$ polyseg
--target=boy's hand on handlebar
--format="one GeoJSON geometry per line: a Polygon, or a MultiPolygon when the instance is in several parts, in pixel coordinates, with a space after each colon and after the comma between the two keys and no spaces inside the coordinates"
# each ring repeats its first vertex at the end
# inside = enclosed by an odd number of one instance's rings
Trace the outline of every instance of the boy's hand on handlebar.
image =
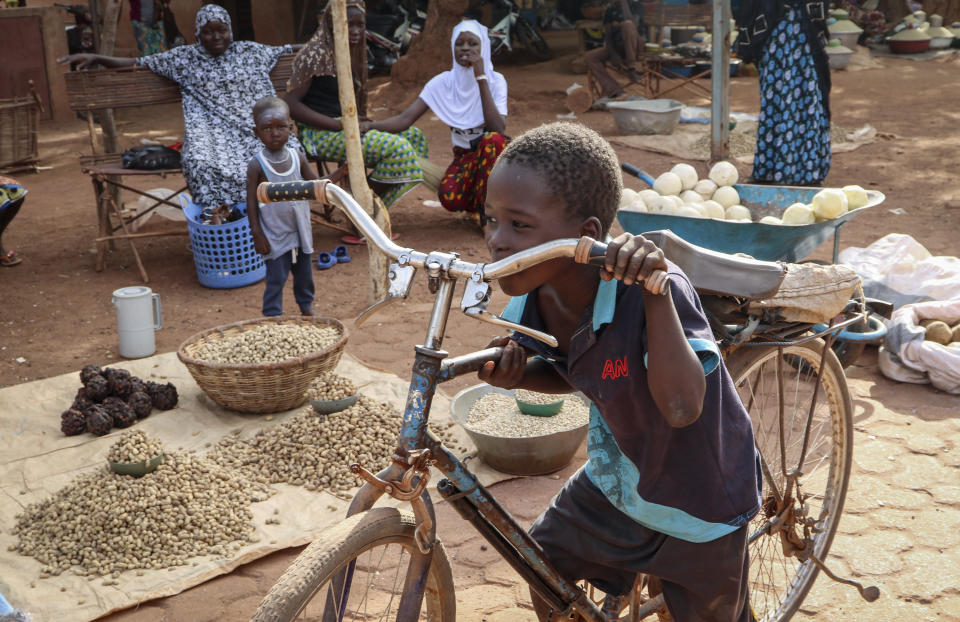
{"type": "Polygon", "coordinates": [[[645,280],[657,270],[668,271],[668,266],[662,250],[651,241],[642,236],[623,233],[608,244],[604,269],[600,273],[601,279],[608,281],[614,278],[621,280],[628,286],[645,280]]]}
{"type": "Polygon", "coordinates": [[[498,362],[487,361],[478,371],[478,379],[491,385],[506,389],[511,389],[520,385],[525,372],[527,355],[523,348],[515,341],[505,336],[495,338],[486,347],[504,347],[503,354],[498,362]]]}

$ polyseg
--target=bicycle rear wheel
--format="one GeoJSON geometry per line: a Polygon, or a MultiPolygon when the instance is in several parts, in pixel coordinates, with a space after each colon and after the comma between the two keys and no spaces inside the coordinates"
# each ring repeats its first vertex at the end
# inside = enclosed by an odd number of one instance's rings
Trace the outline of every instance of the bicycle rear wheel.
{"type": "Polygon", "coordinates": [[[551,52],[548,45],[539,32],[528,22],[522,18],[518,18],[514,26],[518,38],[522,45],[531,52],[536,59],[541,61],[545,61],[551,59],[551,52]]]}
{"type": "MultiPolygon", "coordinates": [[[[392,508],[376,508],[348,518],[327,530],[302,552],[271,589],[252,618],[252,622],[283,622],[295,620],[314,620],[328,622],[354,620],[395,620],[412,554],[419,551],[413,537],[416,524],[413,515],[392,508]]],[[[431,622],[455,622],[455,595],[450,565],[442,545],[439,541],[434,545],[419,619],[431,622]]]]}
{"type": "MultiPolygon", "coordinates": [[[[821,339],[810,342],[778,348],[742,347],[728,358],[727,366],[752,421],[758,450],[764,465],[763,499],[764,507],[750,525],[751,534],[756,534],[774,514],[774,491],[784,494],[787,473],[796,470],[803,474],[797,479],[799,492],[809,496],[802,502],[795,499],[792,505],[797,512],[806,506],[806,516],[816,520],[816,532],[811,534],[814,554],[821,560],[826,558],[840,518],[850,475],[852,454],[852,403],[843,370],[834,353],[827,348],[821,379],[816,379],[825,347],[821,339]],[[803,441],[815,389],[818,399],[810,421],[808,439],[803,441]],[[779,405],[783,399],[784,425],[780,426],[779,405]],[[801,460],[804,443],[806,452],[801,460]]],[[[784,555],[780,534],[763,534],[750,539],[750,602],[757,619],[763,622],[787,622],[797,610],[816,579],[818,568],[812,561],[800,562],[796,557],[784,555]]],[[[802,536],[802,527],[790,527],[802,536]]]]}

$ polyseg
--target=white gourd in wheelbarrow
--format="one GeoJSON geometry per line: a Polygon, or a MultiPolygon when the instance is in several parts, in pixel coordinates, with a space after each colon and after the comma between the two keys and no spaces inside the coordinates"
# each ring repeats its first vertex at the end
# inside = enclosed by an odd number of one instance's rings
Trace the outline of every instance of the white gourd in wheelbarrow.
{"type": "Polygon", "coordinates": [[[704,179],[697,182],[693,189],[696,192],[705,198],[710,200],[718,187],[718,185],[710,179],[704,179]]]}
{"type": "Polygon", "coordinates": [[[634,202],[638,197],[638,192],[630,188],[623,187],[621,197],[619,205],[621,209],[630,204],[634,202]]]}
{"type": "Polygon", "coordinates": [[[666,172],[657,177],[652,188],[662,195],[678,195],[683,189],[683,185],[681,179],[676,173],[670,172],[666,172]]]}
{"type": "Polygon", "coordinates": [[[739,174],[735,166],[731,162],[722,161],[716,163],[711,169],[709,175],[709,179],[716,183],[718,187],[729,186],[736,184],[739,179],[739,174]]]}
{"type": "Polygon", "coordinates": [[[869,198],[865,189],[858,185],[849,185],[842,188],[843,193],[846,195],[848,203],[848,210],[856,209],[864,206],[869,202],[869,198]]]}
{"type": "Polygon", "coordinates": [[[703,204],[706,214],[708,218],[718,219],[722,220],[725,219],[725,211],[722,205],[712,200],[706,200],[703,204]]]}
{"type": "Polygon", "coordinates": [[[713,195],[712,200],[716,201],[726,209],[734,205],[740,204],[740,199],[739,194],[736,189],[731,186],[721,186],[713,195]]]}
{"type": "Polygon", "coordinates": [[[682,189],[685,190],[692,190],[698,182],[698,176],[695,168],[689,164],[683,163],[678,163],[670,171],[678,176],[681,181],[682,189]]]}
{"type": "Polygon", "coordinates": [[[749,211],[745,206],[739,205],[733,205],[726,208],[725,213],[725,220],[744,221],[748,222],[752,221],[751,215],[749,211]]]}
{"type": "Polygon", "coordinates": [[[827,188],[819,192],[813,197],[811,205],[815,216],[820,220],[828,220],[836,218],[842,215],[848,211],[848,202],[846,194],[840,189],[832,188],[827,188]]]}
{"type": "Polygon", "coordinates": [[[815,223],[815,216],[810,207],[805,204],[797,202],[786,208],[782,214],[782,224],[787,225],[805,225],[815,223]]]}

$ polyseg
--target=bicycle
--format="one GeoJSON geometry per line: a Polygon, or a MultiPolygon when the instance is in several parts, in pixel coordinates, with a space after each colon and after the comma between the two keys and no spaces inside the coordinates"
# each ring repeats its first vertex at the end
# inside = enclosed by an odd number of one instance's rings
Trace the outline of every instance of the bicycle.
{"type": "MultiPolygon", "coordinates": [[[[644,594],[645,581],[640,576],[628,597],[607,598],[588,585],[581,587],[558,575],[537,544],[426,426],[437,384],[476,370],[488,360],[499,360],[500,347],[449,358],[441,347],[458,279],[465,281],[460,307],[469,316],[555,344],[554,337],[507,321],[486,310],[490,297],[489,282],[521,271],[548,259],[563,257],[602,266],[606,245],[587,238],[552,241],[489,264],[465,262],[456,253],[415,251],[393,244],[347,192],[324,180],[260,185],[260,201],[321,200],[344,210],[368,241],[393,259],[388,297],[361,314],[358,323],[387,303],[407,298],[417,268],[426,269],[434,302],[424,345],[416,346],[409,391],[393,463],[375,475],[356,463],[350,467],[365,483],[352,500],[346,519],[317,538],[282,575],[259,606],[253,621],[293,620],[301,614],[326,621],[353,619],[455,621],[455,599],[451,568],[441,541],[436,539],[432,502],[427,489],[431,465],[443,474],[436,491],[481,533],[562,619],[574,614],[589,622],[640,620],[664,609],[663,597],[644,594]],[[413,513],[374,505],[383,494],[411,504],[413,513]]],[[[797,610],[821,569],[833,579],[855,586],[868,602],[876,599],[880,590],[836,577],[824,565],[842,510],[851,468],[852,404],[843,371],[830,347],[835,332],[861,320],[868,312],[860,301],[851,301],[844,321],[834,321],[823,331],[811,332],[811,324],[787,323],[756,314],[740,325],[733,325],[747,301],[772,296],[783,278],[784,266],[699,249],[665,231],[648,234],[697,286],[755,430],[764,481],[761,511],[750,524],[750,603],[758,620],[786,622],[797,610]]]]}
{"type": "Polygon", "coordinates": [[[523,47],[530,51],[535,58],[540,61],[545,61],[551,59],[551,52],[548,45],[536,27],[520,16],[519,11],[515,3],[510,0],[498,0],[494,3],[500,8],[506,11],[506,15],[488,30],[491,48],[491,56],[496,56],[504,52],[514,51],[513,41],[515,37],[523,47]]]}

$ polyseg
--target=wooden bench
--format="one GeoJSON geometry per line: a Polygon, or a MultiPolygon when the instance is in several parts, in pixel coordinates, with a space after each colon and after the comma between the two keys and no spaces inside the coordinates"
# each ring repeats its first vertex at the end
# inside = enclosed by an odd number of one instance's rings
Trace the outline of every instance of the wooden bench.
{"type": "MultiPolygon", "coordinates": [[[[135,233],[130,230],[131,223],[145,216],[161,205],[180,206],[167,199],[158,199],[122,181],[125,176],[158,176],[162,178],[182,173],[180,169],[145,170],[123,169],[120,151],[107,152],[108,148],[119,149],[118,138],[112,119],[112,111],[116,109],[182,102],[178,84],[143,67],[67,72],[65,76],[67,94],[70,108],[86,117],[92,154],[79,158],[83,172],[91,177],[95,196],[98,225],[96,271],[102,271],[105,267],[106,248],[114,249],[115,240],[128,239],[143,282],[148,282],[148,276],[135,244],[135,239],[171,235],[187,235],[187,231],[177,232],[151,232],[135,233]],[[122,189],[148,197],[151,203],[147,208],[132,215],[123,215],[119,198],[122,189]],[[104,147],[98,149],[97,133],[94,120],[95,113],[101,115],[104,147]]],[[[294,55],[288,54],[280,57],[270,76],[277,93],[282,93],[291,74],[294,55]]],[[[178,193],[187,189],[185,183],[178,193]]]]}

